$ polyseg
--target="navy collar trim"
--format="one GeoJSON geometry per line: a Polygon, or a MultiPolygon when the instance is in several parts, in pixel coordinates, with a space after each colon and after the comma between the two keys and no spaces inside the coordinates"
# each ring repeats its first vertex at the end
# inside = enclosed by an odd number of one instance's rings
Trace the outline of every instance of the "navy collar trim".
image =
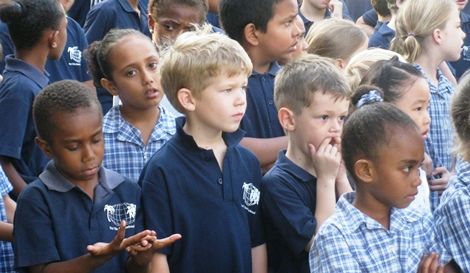
{"type": "MultiPolygon", "coordinates": [[[[281,68],[281,67],[278,62],[274,62],[270,64],[270,67],[267,73],[265,74],[268,74],[274,77],[275,77],[281,68]]],[[[254,70],[252,71],[252,75],[263,75],[263,74],[258,72],[254,70]]]]}
{"type": "Polygon", "coordinates": [[[5,59],[5,70],[21,73],[33,81],[37,84],[42,88],[46,86],[49,82],[49,75],[46,71],[42,72],[33,66],[21,60],[14,57],[14,55],[8,55],[5,59]]]}
{"type": "MultiPolygon", "coordinates": [[[[39,177],[49,190],[52,190],[60,192],[67,192],[71,190],[77,186],[65,178],[57,169],[52,159],[47,165],[45,169],[39,176],[39,177]]],[[[99,184],[104,188],[109,191],[113,190],[115,188],[125,181],[125,178],[121,175],[113,171],[101,167],[99,171],[99,184]]]]}
{"type": "MultiPolygon", "coordinates": [[[[183,127],[186,122],[186,117],[179,117],[175,119],[176,125],[176,132],[175,137],[179,144],[188,148],[195,151],[207,151],[207,150],[199,147],[192,136],[187,134],[183,129],[183,127]]],[[[228,133],[222,132],[222,136],[228,148],[238,145],[245,134],[244,130],[239,129],[232,133],[228,133]]]]}
{"type": "Polygon", "coordinates": [[[281,150],[278,155],[277,163],[276,165],[281,169],[287,172],[299,180],[306,183],[316,179],[317,178],[290,160],[286,155],[286,150],[281,150]]]}

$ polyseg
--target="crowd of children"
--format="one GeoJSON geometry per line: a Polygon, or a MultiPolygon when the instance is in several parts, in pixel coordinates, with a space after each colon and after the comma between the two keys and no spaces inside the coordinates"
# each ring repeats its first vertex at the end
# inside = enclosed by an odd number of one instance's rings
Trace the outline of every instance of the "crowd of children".
{"type": "Polygon", "coordinates": [[[463,10],[468,0],[373,0],[355,25],[349,14],[351,0],[117,0],[89,1],[79,23],[70,17],[87,1],[53,0],[0,0],[0,41],[4,55],[0,97],[0,272],[10,273],[89,272],[212,273],[418,272],[423,273],[470,272],[470,256],[467,251],[470,235],[470,94],[469,17],[463,10]]]}

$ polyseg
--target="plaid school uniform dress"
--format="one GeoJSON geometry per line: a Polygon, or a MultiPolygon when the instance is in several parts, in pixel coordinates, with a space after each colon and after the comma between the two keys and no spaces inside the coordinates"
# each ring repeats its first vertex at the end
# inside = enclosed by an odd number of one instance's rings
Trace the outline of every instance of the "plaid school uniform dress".
{"type": "MultiPolygon", "coordinates": [[[[0,241],[0,272],[5,273],[15,273],[14,266],[14,254],[11,243],[6,241],[0,241]]],[[[0,192],[1,198],[9,193],[13,189],[2,169],[0,167],[0,192]]],[[[5,222],[7,221],[5,205],[4,205],[3,198],[0,202],[0,221],[5,222]]]]}
{"type": "Polygon", "coordinates": [[[137,183],[138,179],[143,168],[147,161],[175,134],[176,130],[175,120],[174,116],[163,107],[159,107],[160,111],[160,116],[146,145],[142,141],[140,131],[125,120],[120,113],[119,106],[115,106],[106,114],[103,120],[103,130],[105,145],[105,153],[103,163],[104,167],[115,171],[137,183]]]}
{"type": "Polygon", "coordinates": [[[441,253],[441,259],[445,263],[453,259],[464,272],[470,272],[470,251],[469,253],[470,240],[470,163],[465,161],[460,161],[456,169],[456,175],[449,184],[441,199],[441,203],[434,213],[435,221],[435,226],[437,242],[441,253]]]}
{"type": "Polygon", "coordinates": [[[352,192],[343,195],[338,202],[335,214],[328,219],[318,232],[309,254],[310,272],[351,272],[372,273],[383,272],[392,273],[417,272],[418,265],[423,255],[428,254],[433,245],[432,240],[434,236],[430,214],[424,215],[420,212],[410,209],[392,209],[390,219],[390,229],[386,229],[375,220],[364,214],[352,205],[356,193],[352,192]]]}

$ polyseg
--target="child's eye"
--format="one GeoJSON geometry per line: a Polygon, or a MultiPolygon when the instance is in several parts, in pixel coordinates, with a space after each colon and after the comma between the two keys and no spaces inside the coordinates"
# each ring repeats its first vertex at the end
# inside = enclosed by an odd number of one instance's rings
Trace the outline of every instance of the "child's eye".
{"type": "Polygon", "coordinates": [[[242,86],[242,90],[245,92],[247,92],[248,88],[247,85],[243,85],[245,86],[242,86]]]}
{"type": "Polygon", "coordinates": [[[91,142],[95,143],[99,143],[103,140],[102,139],[101,137],[97,137],[91,140],[93,141],[91,142]]]}
{"type": "Polygon", "coordinates": [[[346,116],[340,116],[339,119],[340,121],[344,121],[346,118],[346,116]]]}
{"type": "Polygon", "coordinates": [[[232,92],[232,89],[228,88],[230,89],[224,89],[223,91],[224,93],[228,93],[232,92]]]}
{"type": "Polygon", "coordinates": [[[164,24],[163,27],[164,27],[166,31],[173,31],[175,29],[173,25],[169,24],[164,24]]]}
{"type": "Polygon", "coordinates": [[[403,169],[404,172],[406,173],[410,173],[410,172],[412,168],[412,166],[405,166],[403,169]]]}
{"type": "Polygon", "coordinates": [[[158,66],[158,62],[153,62],[149,64],[149,68],[153,70],[156,70],[158,66]]]}
{"type": "Polygon", "coordinates": [[[422,107],[418,107],[414,110],[419,111],[420,111],[424,108],[422,107]]]}
{"type": "Polygon", "coordinates": [[[285,26],[288,27],[292,24],[293,20],[288,20],[290,21],[285,22],[285,26]]]}
{"type": "Polygon", "coordinates": [[[329,119],[328,118],[328,115],[322,115],[321,114],[320,119],[325,120],[329,119]]]}
{"type": "Polygon", "coordinates": [[[129,77],[134,77],[136,74],[137,73],[136,70],[129,70],[126,72],[126,76],[129,77]]]}
{"type": "Polygon", "coordinates": [[[68,145],[70,146],[66,146],[65,149],[69,151],[77,151],[78,149],[78,145],[68,145]]]}

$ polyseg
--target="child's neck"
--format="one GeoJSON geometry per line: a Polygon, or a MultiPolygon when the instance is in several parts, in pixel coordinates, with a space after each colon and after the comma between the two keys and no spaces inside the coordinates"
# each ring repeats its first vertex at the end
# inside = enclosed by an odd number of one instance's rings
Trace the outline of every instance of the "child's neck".
{"type": "Polygon", "coordinates": [[[356,195],[353,204],[358,210],[380,223],[387,231],[390,227],[390,218],[391,208],[385,205],[369,194],[369,193],[362,190],[356,190],[356,195]]]}
{"type": "Polygon", "coordinates": [[[257,72],[257,73],[264,74],[268,72],[272,63],[275,61],[271,59],[264,56],[264,54],[263,50],[259,47],[247,46],[245,49],[251,60],[253,64],[253,70],[257,72]]]}
{"type": "Polygon", "coordinates": [[[160,116],[160,109],[157,107],[150,107],[146,109],[141,110],[131,109],[123,105],[120,108],[121,114],[125,120],[131,124],[139,130],[141,134],[141,137],[145,145],[147,144],[153,130],[160,116]]]}
{"type": "Polygon", "coordinates": [[[427,78],[428,77],[436,86],[438,82],[437,75],[437,70],[439,65],[444,61],[437,50],[428,50],[427,48],[423,47],[423,52],[416,58],[415,63],[419,64],[422,68],[427,78]]]}
{"type": "Polygon", "coordinates": [[[43,50],[39,50],[35,48],[34,48],[30,50],[21,50],[16,52],[15,55],[16,58],[21,60],[33,66],[39,70],[43,72],[45,71],[45,65],[47,61],[47,54],[48,53],[43,50]]]}
{"type": "Polygon", "coordinates": [[[207,150],[212,150],[216,158],[220,168],[222,171],[223,165],[223,161],[227,147],[224,140],[222,136],[222,131],[211,128],[209,128],[203,124],[199,124],[191,121],[191,120],[188,116],[186,122],[183,128],[185,133],[192,136],[198,147],[207,150]]]}
{"type": "Polygon", "coordinates": [[[304,17],[313,22],[315,22],[323,20],[325,16],[326,9],[318,9],[307,3],[303,3],[300,8],[300,11],[304,17]]]}
{"type": "Polygon", "coordinates": [[[140,11],[138,7],[139,0],[128,0],[131,6],[134,10],[138,12],[140,11]]]}
{"type": "Polygon", "coordinates": [[[308,172],[312,175],[316,177],[316,174],[312,160],[303,152],[295,145],[289,140],[289,141],[286,153],[286,157],[290,160],[295,164],[300,167],[304,170],[308,172]]]}

